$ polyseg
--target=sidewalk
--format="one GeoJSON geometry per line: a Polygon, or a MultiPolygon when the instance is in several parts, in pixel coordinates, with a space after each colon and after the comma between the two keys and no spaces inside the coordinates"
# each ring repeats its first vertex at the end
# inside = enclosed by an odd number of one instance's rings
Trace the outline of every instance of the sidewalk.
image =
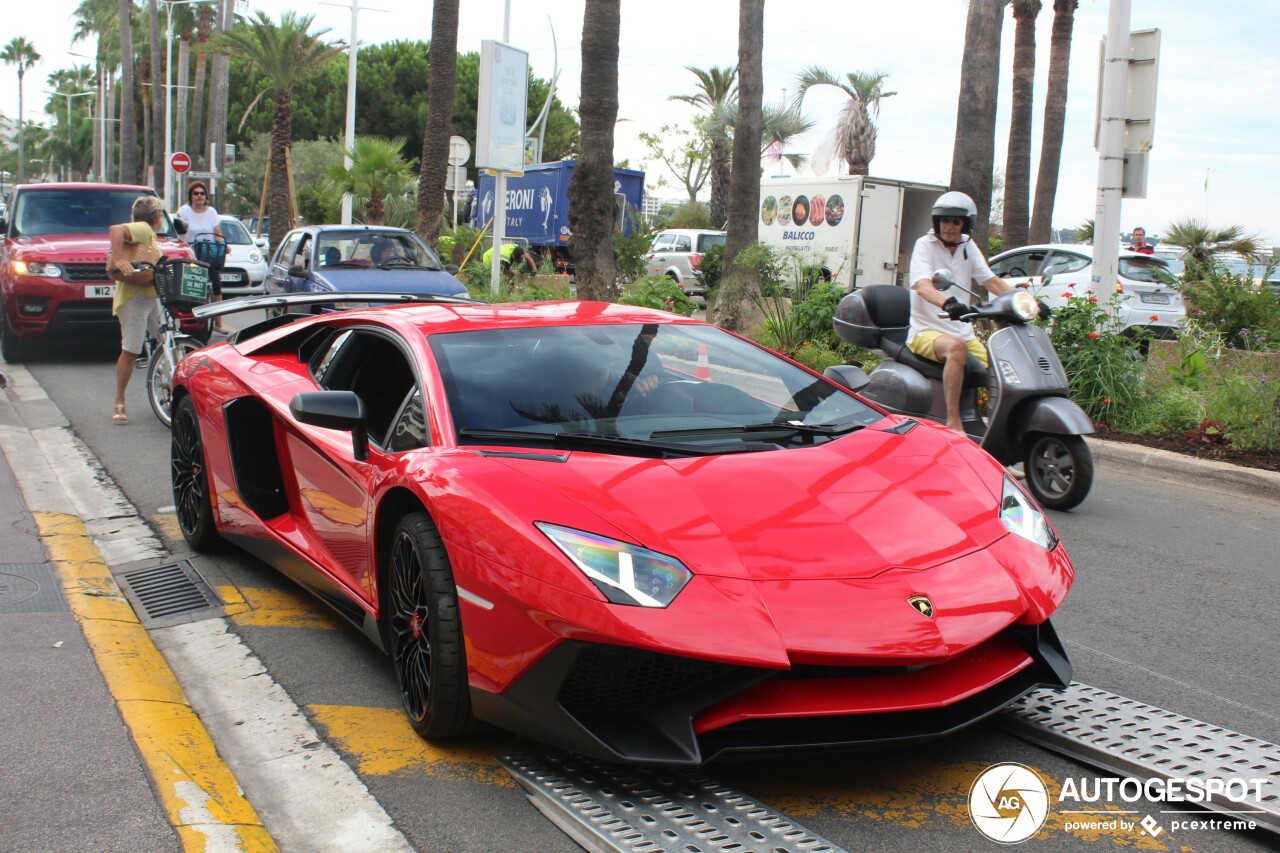
{"type": "Polygon", "coordinates": [[[0,848],[6,851],[119,852],[181,850],[179,839],[159,804],[150,779],[80,627],[63,596],[57,576],[41,542],[35,519],[25,506],[5,455],[0,454],[0,601],[0,719],[0,848]]]}

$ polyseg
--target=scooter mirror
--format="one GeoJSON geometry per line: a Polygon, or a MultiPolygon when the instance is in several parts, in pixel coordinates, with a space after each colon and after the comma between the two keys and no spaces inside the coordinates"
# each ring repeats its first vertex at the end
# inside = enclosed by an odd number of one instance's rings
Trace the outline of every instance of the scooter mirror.
{"type": "Polygon", "coordinates": [[[954,276],[950,269],[941,268],[934,271],[931,281],[935,288],[940,291],[945,291],[955,284],[954,276]]]}

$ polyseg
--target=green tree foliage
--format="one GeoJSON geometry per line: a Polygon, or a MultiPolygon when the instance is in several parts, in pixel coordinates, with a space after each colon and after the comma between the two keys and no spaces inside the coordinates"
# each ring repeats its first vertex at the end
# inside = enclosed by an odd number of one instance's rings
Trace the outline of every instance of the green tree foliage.
{"type": "Polygon", "coordinates": [[[389,197],[406,195],[413,190],[412,162],[406,162],[402,155],[405,144],[405,138],[388,139],[372,136],[358,136],[348,154],[353,163],[349,169],[344,165],[335,165],[329,174],[331,188],[338,194],[351,194],[356,202],[364,211],[363,222],[375,225],[383,224],[386,201],[389,197]]]}
{"type": "Polygon", "coordinates": [[[1211,226],[1202,220],[1192,217],[1172,222],[1162,239],[1163,243],[1180,247],[1186,250],[1190,256],[1203,265],[1207,265],[1217,254],[1235,253],[1254,260],[1263,258],[1266,254],[1260,236],[1247,234],[1243,226],[1236,225],[1223,227],[1211,226]]]}

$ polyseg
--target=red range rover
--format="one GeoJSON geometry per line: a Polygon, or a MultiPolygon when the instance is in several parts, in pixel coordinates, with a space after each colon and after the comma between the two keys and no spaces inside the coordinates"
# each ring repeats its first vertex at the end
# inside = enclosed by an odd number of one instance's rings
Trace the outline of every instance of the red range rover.
{"type": "MultiPolygon", "coordinates": [[[[108,228],[113,224],[129,221],[132,203],[141,194],[155,195],[153,188],[143,186],[87,183],[22,184],[13,190],[5,216],[0,216],[0,233],[4,234],[0,254],[0,350],[8,362],[22,361],[35,342],[118,338],[119,326],[111,312],[114,284],[105,273],[105,258],[109,245],[108,228]]],[[[193,258],[190,248],[180,240],[167,216],[160,238],[161,251],[170,257],[193,258]]],[[[184,321],[184,330],[194,334],[203,325],[189,319],[184,321]]]]}

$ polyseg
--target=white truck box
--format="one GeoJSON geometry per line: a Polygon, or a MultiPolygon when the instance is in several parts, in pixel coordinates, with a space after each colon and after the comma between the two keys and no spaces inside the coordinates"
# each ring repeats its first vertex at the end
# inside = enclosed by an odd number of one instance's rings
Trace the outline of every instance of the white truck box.
{"type": "Polygon", "coordinates": [[[931,212],[934,201],[948,188],[940,185],[864,176],[783,176],[762,179],[758,240],[784,252],[789,258],[790,278],[798,278],[801,267],[820,264],[834,280],[848,289],[879,284],[904,284],[914,242],[932,228],[931,212]]]}

